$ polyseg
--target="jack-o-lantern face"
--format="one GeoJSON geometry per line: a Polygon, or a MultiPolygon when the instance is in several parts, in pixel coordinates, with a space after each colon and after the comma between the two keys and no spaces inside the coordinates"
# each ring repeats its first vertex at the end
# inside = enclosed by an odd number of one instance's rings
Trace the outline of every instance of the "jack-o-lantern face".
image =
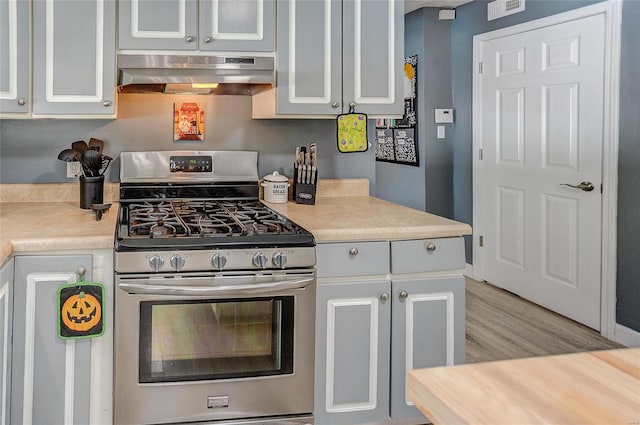
{"type": "Polygon", "coordinates": [[[101,306],[98,300],[92,295],[84,292],[80,292],[69,297],[64,303],[62,307],[62,318],[63,322],[70,330],[77,331],[87,331],[91,329],[100,322],[101,314],[101,306]]]}

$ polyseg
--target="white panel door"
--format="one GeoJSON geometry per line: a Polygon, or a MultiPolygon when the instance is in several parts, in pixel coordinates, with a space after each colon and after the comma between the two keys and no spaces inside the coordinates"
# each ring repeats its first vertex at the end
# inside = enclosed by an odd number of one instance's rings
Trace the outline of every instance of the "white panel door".
{"type": "Polygon", "coordinates": [[[604,14],[585,18],[487,41],[482,44],[481,107],[479,111],[483,157],[480,167],[484,228],[484,248],[480,248],[480,258],[484,267],[484,279],[550,309],[596,329],[600,328],[601,225],[604,64],[604,14]],[[563,185],[578,185],[588,181],[594,188],[589,191],[563,185]]]}

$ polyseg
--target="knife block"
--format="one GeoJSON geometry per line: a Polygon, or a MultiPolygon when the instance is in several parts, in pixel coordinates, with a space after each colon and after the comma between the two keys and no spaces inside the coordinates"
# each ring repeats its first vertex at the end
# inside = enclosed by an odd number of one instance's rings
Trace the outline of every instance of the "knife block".
{"type": "Polygon", "coordinates": [[[317,182],[318,174],[316,169],[316,174],[313,182],[309,183],[298,183],[298,170],[294,165],[293,186],[292,190],[293,194],[293,197],[296,203],[302,204],[315,205],[317,182]]]}

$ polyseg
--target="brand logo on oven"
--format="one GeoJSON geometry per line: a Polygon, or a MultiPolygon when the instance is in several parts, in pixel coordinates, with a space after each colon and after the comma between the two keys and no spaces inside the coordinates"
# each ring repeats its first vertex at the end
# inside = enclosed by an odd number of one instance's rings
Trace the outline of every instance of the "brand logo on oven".
{"type": "Polygon", "coordinates": [[[208,396],[207,399],[207,407],[210,408],[225,408],[229,406],[229,397],[227,396],[208,396]]]}

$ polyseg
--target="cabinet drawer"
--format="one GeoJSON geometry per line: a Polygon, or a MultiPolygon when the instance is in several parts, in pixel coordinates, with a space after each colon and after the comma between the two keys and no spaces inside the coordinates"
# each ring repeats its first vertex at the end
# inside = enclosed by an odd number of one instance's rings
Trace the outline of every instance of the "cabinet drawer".
{"type": "Polygon", "coordinates": [[[317,271],[318,277],[328,277],[384,274],[389,272],[389,242],[366,242],[364,243],[350,243],[320,244],[316,246],[317,260],[317,271]]]}
{"type": "Polygon", "coordinates": [[[396,241],[391,243],[392,273],[410,273],[435,271],[461,269],[465,267],[465,262],[464,239],[461,237],[453,238],[442,238],[405,241],[396,241]]]}

